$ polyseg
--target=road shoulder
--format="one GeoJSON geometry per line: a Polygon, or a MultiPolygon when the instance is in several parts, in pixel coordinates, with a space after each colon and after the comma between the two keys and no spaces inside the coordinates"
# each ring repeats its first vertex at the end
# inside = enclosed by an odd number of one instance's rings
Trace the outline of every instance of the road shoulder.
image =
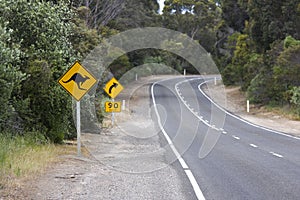
{"type": "Polygon", "coordinates": [[[250,111],[251,112],[247,113],[246,108],[246,100],[245,96],[239,89],[239,87],[225,87],[219,84],[215,86],[213,81],[208,83],[210,89],[203,87],[203,91],[209,96],[211,96],[213,100],[217,103],[225,97],[222,95],[226,95],[226,104],[224,108],[235,115],[240,117],[252,123],[274,130],[288,134],[293,136],[300,137],[300,121],[292,120],[282,115],[253,106],[255,105],[250,105],[250,111]]]}

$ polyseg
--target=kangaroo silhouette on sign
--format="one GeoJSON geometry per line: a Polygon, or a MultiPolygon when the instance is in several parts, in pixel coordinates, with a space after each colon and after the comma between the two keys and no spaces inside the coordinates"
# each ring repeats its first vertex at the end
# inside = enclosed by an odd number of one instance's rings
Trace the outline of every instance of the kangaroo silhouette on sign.
{"type": "Polygon", "coordinates": [[[91,78],[87,77],[83,77],[80,73],[75,73],[70,79],[66,81],[61,81],[64,83],[68,83],[72,81],[74,81],[77,85],[80,90],[85,90],[87,89],[81,88],[81,87],[84,82],[89,79],[91,78]]]}

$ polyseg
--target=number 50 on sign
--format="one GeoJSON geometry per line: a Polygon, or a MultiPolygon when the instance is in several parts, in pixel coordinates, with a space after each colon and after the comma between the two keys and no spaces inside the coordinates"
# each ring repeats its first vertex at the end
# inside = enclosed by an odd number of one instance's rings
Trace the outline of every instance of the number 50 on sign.
{"type": "Polygon", "coordinates": [[[121,112],[121,102],[105,102],[105,112],[121,112]]]}

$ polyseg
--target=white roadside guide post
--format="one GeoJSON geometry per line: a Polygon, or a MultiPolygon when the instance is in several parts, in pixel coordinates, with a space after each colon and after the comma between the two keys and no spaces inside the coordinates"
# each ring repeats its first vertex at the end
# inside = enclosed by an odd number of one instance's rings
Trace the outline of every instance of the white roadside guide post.
{"type": "Polygon", "coordinates": [[[81,156],[81,130],[80,109],[80,101],[83,96],[96,84],[97,80],[92,74],[79,63],[79,61],[76,61],[67,71],[64,75],[62,75],[58,81],[58,82],[76,101],[76,118],[77,140],[77,152],[78,156],[81,156]],[[80,81],[82,83],[80,88],[78,85],[80,81]]]}
{"type": "Polygon", "coordinates": [[[125,111],[126,107],[126,104],[125,106],[126,102],[124,99],[122,102],[122,111],[125,111]]]}
{"type": "Polygon", "coordinates": [[[214,84],[217,85],[217,79],[218,78],[214,77],[214,84]]]}
{"type": "Polygon", "coordinates": [[[247,101],[247,111],[249,114],[250,110],[250,103],[248,99],[247,101]]]}
{"type": "Polygon", "coordinates": [[[186,75],[186,69],[184,69],[183,74],[185,77],[186,75]]]}

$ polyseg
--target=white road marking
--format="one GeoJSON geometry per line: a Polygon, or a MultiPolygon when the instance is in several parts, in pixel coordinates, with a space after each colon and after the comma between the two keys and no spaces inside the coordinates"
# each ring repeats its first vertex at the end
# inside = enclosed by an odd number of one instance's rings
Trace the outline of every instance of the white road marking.
{"type": "Polygon", "coordinates": [[[277,153],[272,152],[268,152],[274,156],[281,158],[283,157],[283,156],[277,153]]]}
{"type": "MultiPolygon", "coordinates": [[[[251,126],[265,130],[269,132],[295,139],[300,140],[300,138],[295,136],[293,136],[280,132],[261,126],[254,124],[243,119],[239,117],[234,115],[227,111],[223,108],[214,102],[206,93],[202,91],[201,86],[212,80],[207,80],[209,81],[204,81],[204,82],[198,85],[198,88],[201,93],[212,103],[221,110],[227,114],[251,126]]],[[[200,78],[196,78],[194,79],[190,79],[183,81],[180,82],[175,85],[175,89],[180,98],[189,110],[199,119],[205,124],[214,129],[222,131],[223,134],[227,134],[227,132],[221,130],[225,130],[223,128],[219,128],[219,129],[211,125],[210,125],[208,120],[203,120],[203,118],[202,116],[200,117],[187,106],[187,101],[183,101],[183,97],[184,98],[181,93],[179,94],[180,93],[176,90],[179,88],[178,85],[182,84],[182,83],[199,79],[202,79],[200,78]]],[[[270,152],[272,155],[277,157],[282,158],[283,156],[277,153],[271,152],[270,152]]],[[[250,144],[253,148],[257,148],[258,146],[254,144],[250,144]]],[[[236,136],[231,136],[237,140],[240,140],[240,138],[236,136]]]]}
{"type": "Polygon", "coordinates": [[[250,144],[251,147],[255,148],[259,147],[258,146],[254,144],[250,144]]]}
{"type": "MultiPolygon", "coordinates": [[[[216,103],[203,91],[202,92],[201,86],[207,83],[208,82],[212,82],[213,80],[212,78],[211,80],[205,81],[202,83],[198,85],[198,89],[207,99],[221,110],[232,117],[233,117],[251,126],[265,130],[269,132],[275,133],[280,135],[295,139],[300,140],[300,138],[295,136],[293,136],[277,131],[261,126],[254,124],[235,115],[229,112],[220,106],[216,103]]],[[[193,79],[189,79],[190,81],[199,79],[203,79],[201,78],[197,78],[193,79]]]]}
{"type": "Polygon", "coordinates": [[[184,169],[187,176],[191,184],[196,195],[198,200],[205,200],[205,198],[192,172],[190,171],[188,166],[184,160],[176,149],[172,142],[170,138],[164,129],[161,123],[161,121],[157,108],[154,95],[154,87],[159,81],[157,82],[155,82],[151,87],[151,92],[153,103],[155,110],[156,115],[158,119],[158,123],[160,128],[163,133],[163,134],[167,141],[182,167],[184,169]]]}
{"type": "Polygon", "coordinates": [[[233,138],[237,140],[240,140],[240,138],[234,135],[232,135],[233,138]]]}
{"type": "MultiPolygon", "coordinates": [[[[155,102],[153,89],[156,84],[162,81],[158,81],[153,84],[151,88],[153,103],[158,120],[158,123],[166,139],[170,145],[170,146],[180,163],[183,169],[185,169],[185,173],[186,173],[191,183],[195,193],[198,199],[205,200],[205,199],[201,190],[195,178],[188,166],[183,159],[174,146],[171,140],[163,128],[162,123],[161,125],[160,119],[155,102]]],[[[208,80],[198,85],[198,88],[201,93],[212,103],[221,110],[227,114],[245,123],[254,127],[258,128],[274,133],[284,136],[300,140],[300,138],[298,137],[293,136],[280,132],[254,124],[243,119],[230,113],[223,108],[217,104],[207,95],[201,90],[201,86],[206,83],[214,80],[208,80]]],[[[201,79],[203,78],[197,78],[193,79],[190,79],[180,82],[175,85],[175,89],[177,93],[182,101],[191,112],[206,125],[217,130],[222,131],[223,135],[228,133],[222,128],[218,128],[220,129],[213,127],[208,122],[208,120],[203,120],[203,116],[198,116],[198,112],[196,115],[195,113],[197,112],[192,111],[187,105],[187,101],[182,100],[184,99],[184,98],[180,92],[178,91],[180,91],[178,86],[184,82],[192,81],[194,80],[201,79]]],[[[282,158],[283,156],[277,153],[272,152],[268,152],[273,155],[277,157],[282,158]]],[[[257,148],[258,146],[254,144],[250,144],[253,148],[257,148]]],[[[231,136],[234,138],[238,140],[240,140],[240,138],[236,136],[231,136]]],[[[174,78],[169,78],[172,79],[174,78]]]]}
{"type": "MultiPolygon", "coordinates": [[[[219,129],[210,125],[208,120],[203,120],[203,117],[202,116],[200,117],[196,114],[195,113],[192,109],[191,111],[190,105],[186,102],[188,101],[185,101],[181,93],[180,94],[176,88],[179,87],[177,86],[185,82],[187,82],[191,80],[189,79],[187,80],[186,80],[176,83],[174,89],[175,87],[176,92],[178,95],[180,99],[187,108],[192,114],[206,125],[211,128],[215,130],[219,131],[219,129]]],[[[195,79],[190,79],[193,80],[195,79]]],[[[196,79],[198,79],[197,77],[196,79]]]]}
{"type": "Polygon", "coordinates": [[[205,200],[205,198],[202,192],[199,187],[194,187],[198,185],[198,184],[191,171],[192,170],[185,170],[185,172],[189,179],[192,185],[196,195],[198,199],[199,200],[205,200]]]}

